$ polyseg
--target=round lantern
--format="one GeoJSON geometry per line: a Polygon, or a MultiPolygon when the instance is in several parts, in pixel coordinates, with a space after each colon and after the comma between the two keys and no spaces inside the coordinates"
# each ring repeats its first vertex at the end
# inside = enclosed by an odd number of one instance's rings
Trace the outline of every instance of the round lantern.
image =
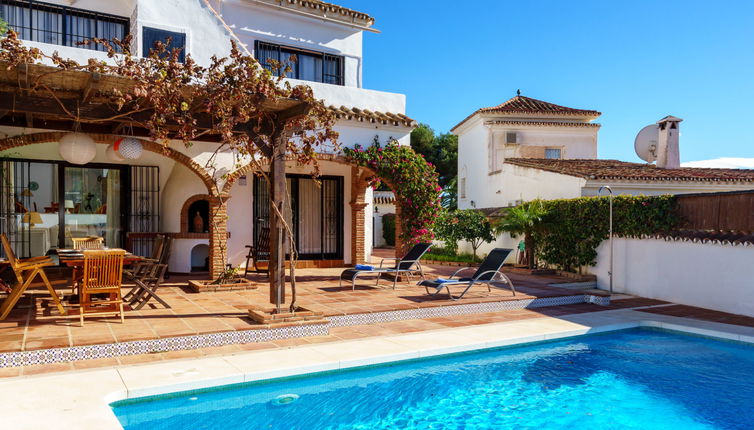
{"type": "Polygon", "coordinates": [[[117,153],[122,157],[126,159],[138,159],[142,155],[143,151],[143,145],[139,139],[128,137],[130,138],[124,138],[117,140],[114,144],[114,148],[117,153]]]}
{"type": "Polygon", "coordinates": [[[119,162],[123,161],[125,159],[116,151],[115,146],[115,144],[109,144],[106,150],[106,155],[109,160],[119,162]]]}
{"type": "Polygon", "coordinates": [[[67,134],[61,137],[59,144],[59,152],[62,158],[70,163],[79,165],[91,162],[96,157],[96,143],[91,137],[85,134],[76,132],[67,134]]]}

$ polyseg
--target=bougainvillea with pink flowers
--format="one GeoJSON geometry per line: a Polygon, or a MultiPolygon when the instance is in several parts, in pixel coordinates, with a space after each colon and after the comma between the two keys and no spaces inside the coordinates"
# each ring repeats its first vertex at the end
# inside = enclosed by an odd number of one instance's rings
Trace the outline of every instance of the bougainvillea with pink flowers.
{"type": "Polygon", "coordinates": [[[376,139],[371,146],[364,148],[357,144],[353,149],[345,148],[344,152],[349,161],[360,166],[367,167],[376,173],[370,180],[370,185],[377,187],[382,180],[394,191],[396,199],[396,205],[400,206],[401,238],[405,243],[429,242],[434,238],[433,226],[442,209],[440,202],[441,188],[438,183],[438,174],[435,167],[409,146],[403,146],[393,139],[383,147],[376,139]]]}

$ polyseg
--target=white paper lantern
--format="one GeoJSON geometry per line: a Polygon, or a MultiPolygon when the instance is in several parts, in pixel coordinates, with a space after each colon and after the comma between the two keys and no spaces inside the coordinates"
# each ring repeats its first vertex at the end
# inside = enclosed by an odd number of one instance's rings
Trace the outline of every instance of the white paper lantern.
{"type": "Polygon", "coordinates": [[[115,144],[109,144],[106,150],[106,155],[109,160],[113,161],[120,162],[124,161],[124,158],[117,152],[115,148],[115,144]]]}
{"type": "Polygon", "coordinates": [[[120,156],[126,159],[138,159],[142,155],[143,151],[143,145],[139,139],[131,138],[123,138],[115,142],[115,149],[120,156]]]}
{"type": "Polygon", "coordinates": [[[73,164],[82,165],[90,162],[96,157],[96,142],[89,136],[82,133],[70,133],[61,137],[59,144],[59,153],[63,159],[73,164]]]}

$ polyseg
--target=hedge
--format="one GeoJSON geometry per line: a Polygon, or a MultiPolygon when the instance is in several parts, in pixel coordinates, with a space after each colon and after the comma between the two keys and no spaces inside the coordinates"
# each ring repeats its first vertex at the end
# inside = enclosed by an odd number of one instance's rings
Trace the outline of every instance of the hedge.
{"type": "MultiPolygon", "coordinates": [[[[544,228],[534,235],[537,245],[538,256],[549,264],[568,271],[595,264],[598,245],[609,237],[609,202],[607,198],[593,197],[581,197],[583,198],[543,201],[547,213],[543,220],[544,228]]],[[[669,231],[680,225],[680,220],[676,206],[676,199],[672,196],[615,196],[613,200],[613,226],[614,236],[639,236],[656,234],[669,231]]]]}
{"type": "Polygon", "coordinates": [[[387,245],[391,246],[395,246],[395,236],[396,218],[395,214],[389,213],[391,214],[384,214],[382,217],[382,234],[385,241],[387,245]]]}

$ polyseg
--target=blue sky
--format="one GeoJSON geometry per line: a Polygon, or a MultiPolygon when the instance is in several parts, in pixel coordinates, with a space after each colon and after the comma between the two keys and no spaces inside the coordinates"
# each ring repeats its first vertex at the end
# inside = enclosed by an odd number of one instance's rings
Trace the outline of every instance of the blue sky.
{"type": "Polygon", "coordinates": [[[524,95],[571,107],[600,110],[599,157],[639,162],[633,151],[633,138],[640,128],[670,114],[683,118],[681,129],[681,158],[683,162],[724,157],[754,157],[754,67],[754,2],[746,1],[544,1],[479,0],[474,2],[439,0],[342,0],[336,3],[373,15],[381,34],[365,34],[364,87],[407,94],[407,114],[443,133],[478,108],[496,105],[512,97],[519,87],[524,95]]]}

